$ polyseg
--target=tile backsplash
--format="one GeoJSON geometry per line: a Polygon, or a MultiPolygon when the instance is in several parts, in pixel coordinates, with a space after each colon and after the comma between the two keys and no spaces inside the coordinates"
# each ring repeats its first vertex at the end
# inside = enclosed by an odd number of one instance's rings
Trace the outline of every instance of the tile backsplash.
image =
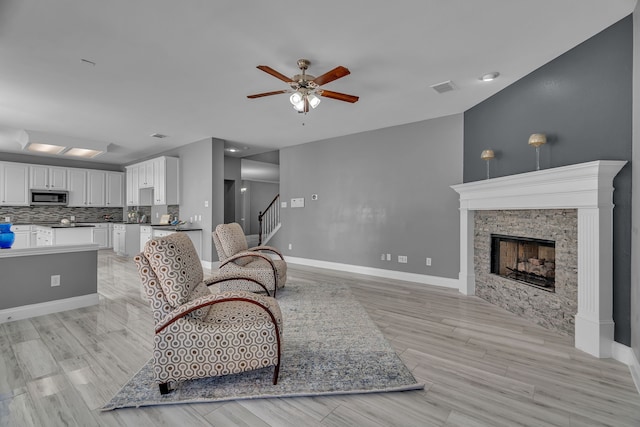
{"type": "MultiPolygon", "coordinates": [[[[56,223],[63,219],[70,219],[71,216],[75,216],[75,222],[103,222],[105,214],[111,216],[111,222],[121,222],[127,220],[123,216],[123,207],[114,208],[102,207],[76,207],[54,206],[0,206],[0,222],[5,222],[5,217],[9,217],[11,223],[20,224],[56,223]]],[[[136,208],[131,207],[129,210],[137,210],[140,217],[146,214],[147,222],[151,222],[151,206],[141,206],[136,208]]],[[[166,213],[170,214],[172,218],[179,215],[179,205],[168,205],[166,208],[166,213]]]]}
{"type": "Polygon", "coordinates": [[[10,222],[17,224],[27,224],[57,222],[63,219],[70,219],[71,216],[75,216],[75,222],[102,222],[104,215],[111,215],[113,222],[119,222],[123,220],[123,208],[93,207],[75,207],[53,206],[36,206],[30,207],[8,206],[0,206],[0,222],[4,222],[6,217],[10,217],[10,222]]]}

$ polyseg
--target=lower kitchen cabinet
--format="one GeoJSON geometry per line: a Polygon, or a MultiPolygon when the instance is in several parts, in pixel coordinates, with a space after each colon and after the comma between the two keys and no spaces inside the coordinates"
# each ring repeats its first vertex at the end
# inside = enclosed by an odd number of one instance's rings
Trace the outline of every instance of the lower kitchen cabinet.
{"type": "Polygon", "coordinates": [[[140,250],[141,252],[144,248],[146,242],[152,238],[152,227],[147,225],[141,225],[140,228],[140,250]]]}
{"type": "Polygon", "coordinates": [[[139,253],[140,245],[140,224],[113,224],[113,234],[112,243],[114,252],[121,256],[133,256],[139,253]]]}
{"type": "Polygon", "coordinates": [[[92,232],[92,242],[99,245],[100,249],[109,248],[111,247],[111,243],[112,237],[110,232],[111,224],[105,223],[92,223],[93,227],[92,232]]]}
{"type": "Polygon", "coordinates": [[[31,225],[12,225],[11,230],[14,232],[15,238],[12,248],[17,249],[27,248],[31,247],[31,225]]]}

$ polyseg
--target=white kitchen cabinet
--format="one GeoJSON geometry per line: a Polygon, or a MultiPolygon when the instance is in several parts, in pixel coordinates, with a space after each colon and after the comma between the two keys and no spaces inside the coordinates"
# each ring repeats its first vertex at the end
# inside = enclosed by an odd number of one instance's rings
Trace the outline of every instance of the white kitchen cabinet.
{"type": "Polygon", "coordinates": [[[68,206],[73,207],[83,207],[87,206],[87,170],[72,168],[68,168],[67,173],[69,196],[68,206]]]}
{"type": "Polygon", "coordinates": [[[140,240],[139,236],[140,232],[140,224],[113,224],[113,249],[119,256],[135,256],[139,251],[139,246],[140,240]]]}
{"type": "Polygon", "coordinates": [[[155,174],[154,176],[155,162],[154,160],[145,161],[137,165],[138,169],[138,188],[153,188],[154,184],[155,174]]]}
{"type": "Polygon", "coordinates": [[[27,248],[31,247],[31,225],[12,225],[11,230],[14,232],[15,238],[12,248],[16,249],[27,248]]]}
{"type": "Polygon", "coordinates": [[[30,168],[30,188],[37,189],[60,190],[67,190],[67,168],[39,165],[32,165],[30,168]]]}
{"type": "Polygon", "coordinates": [[[114,224],[113,229],[113,235],[112,239],[113,251],[120,255],[126,255],[126,226],[123,224],[114,224]]]}
{"type": "Polygon", "coordinates": [[[20,163],[0,162],[0,205],[15,206],[29,206],[29,165],[20,163]]]}
{"type": "Polygon", "coordinates": [[[94,207],[98,207],[105,206],[106,173],[105,171],[89,170],[87,174],[87,206],[94,207]]]}
{"type": "Polygon", "coordinates": [[[136,166],[127,166],[126,169],[126,206],[139,206],[139,195],[138,176],[139,168],[136,166]]]}
{"type": "Polygon", "coordinates": [[[152,238],[152,227],[150,226],[140,226],[140,251],[142,251],[143,250],[146,243],[148,241],[152,238]]]}
{"type": "Polygon", "coordinates": [[[109,238],[110,224],[104,223],[92,223],[93,226],[92,231],[92,242],[98,244],[101,249],[108,248],[111,239],[109,238]]]}
{"type": "Polygon", "coordinates": [[[153,159],[154,165],[154,205],[172,205],[179,204],[179,158],[163,157],[153,159]]]}
{"type": "Polygon", "coordinates": [[[126,206],[174,205],[179,203],[179,159],[165,156],[132,165],[126,167],[126,206]]]}
{"type": "Polygon", "coordinates": [[[37,238],[37,246],[48,246],[53,245],[53,230],[48,227],[36,226],[37,238]]]}
{"type": "Polygon", "coordinates": [[[123,198],[124,184],[123,180],[124,178],[124,174],[120,172],[106,172],[105,198],[105,202],[107,207],[116,207],[123,206],[124,196],[123,198]]]}

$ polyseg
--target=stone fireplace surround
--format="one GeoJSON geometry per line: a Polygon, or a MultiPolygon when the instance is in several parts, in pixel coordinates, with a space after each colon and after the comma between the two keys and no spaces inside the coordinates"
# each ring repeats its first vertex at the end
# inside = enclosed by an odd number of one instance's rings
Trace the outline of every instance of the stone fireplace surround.
{"type": "Polygon", "coordinates": [[[544,327],[574,337],[574,317],[577,311],[577,263],[577,209],[572,209],[542,210],[476,210],[474,216],[474,272],[476,279],[475,294],[483,299],[530,320],[544,327]],[[518,281],[491,273],[491,234],[497,234],[551,240],[555,241],[556,268],[555,293],[540,289],[518,281]]]}
{"type": "Polygon", "coordinates": [[[476,295],[476,277],[474,267],[474,241],[475,231],[474,210],[526,210],[577,209],[578,270],[577,311],[575,318],[575,347],[594,356],[602,358],[612,357],[614,342],[613,302],[612,291],[613,282],[612,241],[613,215],[613,179],[627,162],[598,160],[590,162],[461,184],[452,187],[460,196],[460,262],[459,289],[462,294],[476,295]]]}

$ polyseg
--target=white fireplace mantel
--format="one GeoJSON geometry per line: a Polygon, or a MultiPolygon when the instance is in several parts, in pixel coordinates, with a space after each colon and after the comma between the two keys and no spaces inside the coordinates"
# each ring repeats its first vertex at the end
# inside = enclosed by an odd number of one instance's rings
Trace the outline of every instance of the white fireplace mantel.
{"type": "Polygon", "coordinates": [[[467,295],[475,295],[474,250],[474,210],[562,209],[578,209],[578,309],[575,319],[575,347],[597,357],[611,357],[614,332],[614,324],[612,316],[613,300],[612,232],[613,226],[613,179],[627,162],[598,160],[590,162],[461,184],[450,187],[460,194],[460,269],[459,280],[460,292],[467,295]]]}

